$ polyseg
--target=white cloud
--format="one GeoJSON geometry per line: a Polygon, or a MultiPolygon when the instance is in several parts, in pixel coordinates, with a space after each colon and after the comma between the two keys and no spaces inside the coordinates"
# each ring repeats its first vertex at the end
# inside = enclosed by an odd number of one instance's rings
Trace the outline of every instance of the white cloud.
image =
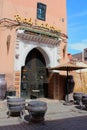
{"type": "Polygon", "coordinates": [[[75,30],[75,28],[78,29],[83,29],[87,28],[87,25],[83,23],[77,22],[79,23],[74,23],[68,24],[68,29],[72,29],[75,30]]]}
{"type": "Polygon", "coordinates": [[[87,16],[87,11],[83,11],[83,12],[76,13],[71,15],[70,17],[69,15],[69,18],[80,17],[87,16]]]}
{"type": "Polygon", "coordinates": [[[84,40],[79,43],[69,43],[68,46],[69,49],[75,50],[79,51],[77,50],[82,51],[83,51],[83,49],[87,48],[87,39],[85,40],[84,40]]]}

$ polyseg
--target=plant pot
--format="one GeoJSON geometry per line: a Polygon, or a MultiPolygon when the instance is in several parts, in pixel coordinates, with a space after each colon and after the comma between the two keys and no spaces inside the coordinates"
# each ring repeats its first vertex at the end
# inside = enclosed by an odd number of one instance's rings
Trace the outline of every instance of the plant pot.
{"type": "Polygon", "coordinates": [[[7,85],[5,78],[5,74],[0,74],[0,99],[4,99],[6,97],[7,85]]]}
{"type": "Polygon", "coordinates": [[[82,96],[86,95],[82,92],[76,92],[74,93],[73,94],[73,98],[75,102],[75,103],[79,105],[80,103],[81,101],[82,103],[82,96]]]}
{"type": "Polygon", "coordinates": [[[47,110],[47,103],[46,102],[38,101],[32,101],[28,104],[28,108],[27,106],[30,116],[31,114],[31,119],[29,120],[36,122],[40,121],[44,121],[44,117],[47,110]]]}
{"type": "Polygon", "coordinates": [[[83,97],[82,95],[82,104],[85,105],[86,109],[87,107],[87,95],[86,93],[83,97]]]}

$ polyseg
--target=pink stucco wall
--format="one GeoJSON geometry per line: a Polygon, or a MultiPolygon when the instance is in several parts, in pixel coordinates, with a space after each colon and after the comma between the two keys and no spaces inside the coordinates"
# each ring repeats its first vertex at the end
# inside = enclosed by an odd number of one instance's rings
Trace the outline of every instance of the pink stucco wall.
{"type": "MultiPolygon", "coordinates": [[[[46,0],[39,0],[41,1],[35,0],[28,0],[30,1],[26,0],[27,1],[23,0],[17,0],[19,1],[11,0],[3,0],[2,5],[0,6],[4,6],[0,9],[2,13],[1,14],[1,18],[7,17],[8,18],[14,19],[14,15],[18,14],[22,17],[27,18],[32,18],[35,22],[36,18],[37,2],[41,2],[47,5],[46,15],[46,19],[45,23],[47,23],[51,25],[55,26],[60,29],[65,33],[66,33],[66,0],[54,0],[56,1],[50,0],[52,1],[46,0]],[[64,18],[64,22],[62,22],[62,18],[64,18]]],[[[41,19],[40,22],[42,22],[41,19]]]]}
{"type": "MultiPolygon", "coordinates": [[[[47,0],[39,0],[41,1],[35,0],[15,0],[17,1],[13,0],[0,0],[0,16],[1,20],[3,18],[9,18],[14,20],[15,18],[14,16],[18,14],[19,15],[24,18],[30,19],[28,18],[31,18],[34,22],[36,19],[36,12],[37,6],[37,2],[41,2],[47,5],[46,17],[46,21],[36,20],[38,21],[42,23],[44,23],[44,22],[55,27],[60,30],[64,33],[67,33],[67,29],[66,22],[67,24],[66,17],[66,0],[54,0],[56,1],[52,0],[51,1],[47,0]],[[64,18],[64,22],[62,22],[62,18],[64,18]]],[[[10,53],[11,54],[7,55],[6,50],[6,41],[7,35],[11,33],[11,34],[13,37],[12,33],[14,33],[14,30],[11,30],[4,28],[1,27],[0,30],[0,52],[3,52],[0,54],[0,58],[1,60],[3,56],[4,57],[2,61],[2,62],[0,62],[0,71],[1,71],[5,71],[5,67],[4,68],[4,70],[1,68],[3,68],[3,64],[2,63],[4,63],[4,65],[7,69],[8,64],[10,64],[11,69],[13,65],[11,64],[11,60],[13,64],[13,60],[10,59],[13,59],[13,54],[12,54],[14,47],[14,39],[12,36],[11,39],[10,53]],[[7,62],[5,61],[8,60],[7,62]]],[[[9,68],[8,69],[9,71],[9,68]]]]}
{"type": "MultiPolygon", "coordinates": [[[[67,32],[67,28],[66,9],[66,0],[39,0],[41,1],[37,0],[0,0],[0,19],[7,18],[14,20],[15,20],[15,15],[19,15],[24,18],[30,19],[31,18],[34,23],[36,21],[42,23],[46,23],[57,28],[58,29],[62,32],[66,34],[67,32]],[[46,16],[46,21],[37,20],[36,18],[37,6],[37,2],[39,2],[43,3],[47,5],[46,16]],[[61,20],[63,19],[64,21],[61,20]]],[[[4,27],[2,26],[4,25],[0,25],[0,73],[5,73],[11,75],[13,72],[14,74],[14,57],[15,49],[16,33],[16,28],[11,29],[4,27]],[[7,53],[7,36],[10,35],[11,37],[10,42],[9,53],[7,53]]],[[[64,43],[61,44],[61,49],[64,47],[62,46],[66,44],[64,43]]],[[[62,62],[62,59],[61,60],[62,62]]]]}

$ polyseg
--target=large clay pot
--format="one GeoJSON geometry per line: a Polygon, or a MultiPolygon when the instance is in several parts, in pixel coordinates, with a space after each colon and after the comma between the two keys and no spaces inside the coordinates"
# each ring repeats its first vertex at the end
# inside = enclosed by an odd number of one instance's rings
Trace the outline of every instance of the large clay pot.
{"type": "Polygon", "coordinates": [[[4,99],[6,95],[7,88],[7,84],[5,78],[5,74],[0,74],[0,99],[4,99]]]}
{"type": "Polygon", "coordinates": [[[86,95],[82,92],[74,92],[73,94],[74,102],[75,100],[76,104],[80,104],[82,101],[82,96],[86,95]]]}
{"type": "Polygon", "coordinates": [[[12,112],[14,113],[15,112],[19,112],[21,117],[22,114],[24,114],[25,106],[25,99],[21,98],[13,97],[9,97],[8,96],[7,101],[8,111],[9,109],[8,114],[8,118],[12,112]]]}
{"type": "Polygon", "coordinates": [[[46,102],[38,101],[32,101],[28,104],[28,108],[27,106],[30,116],[31,116],[31,121],[37,122],[40,121],[44,121],[44,117],[47,110],[47,103],[46,102]]]}
{"type": "Polygon", "coordinates": [[[68,75],[68,77],[66,77],[65,88],[65,101],[68,102],[73,101],[73,92],[75,83],[72,75],[68,75]]]}
{"type": "Polygon", "coordinates": [[[83,97],[82,95],[82,104],[85,105],[86,109],[87,107],[87,95],[86,93],[83,97]]]}

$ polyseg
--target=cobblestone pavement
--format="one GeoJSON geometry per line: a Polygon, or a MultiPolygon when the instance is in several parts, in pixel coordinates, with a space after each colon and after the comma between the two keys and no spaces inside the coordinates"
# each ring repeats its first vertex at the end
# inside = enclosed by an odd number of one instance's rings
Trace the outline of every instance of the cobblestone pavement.
{"type": "Polygon", "coordinates": [[[7,118],[7,113],[8,109],[7,108],[7,104],[6,100],[2,101],[0,101],[0,130],[16,130],[14,129],[19,130],[87,130],[87,110],[83,109],[84,110],[81,110],[74,105],[66,106],[68,105],[63,105],[63,101],[52,100],[44,99],[38,99],[41,100],[48,102],[47,103],[48,108],[45,116],[45,120],[44,123],[26,123],[19,117],[13,117],[7,118]]]}

